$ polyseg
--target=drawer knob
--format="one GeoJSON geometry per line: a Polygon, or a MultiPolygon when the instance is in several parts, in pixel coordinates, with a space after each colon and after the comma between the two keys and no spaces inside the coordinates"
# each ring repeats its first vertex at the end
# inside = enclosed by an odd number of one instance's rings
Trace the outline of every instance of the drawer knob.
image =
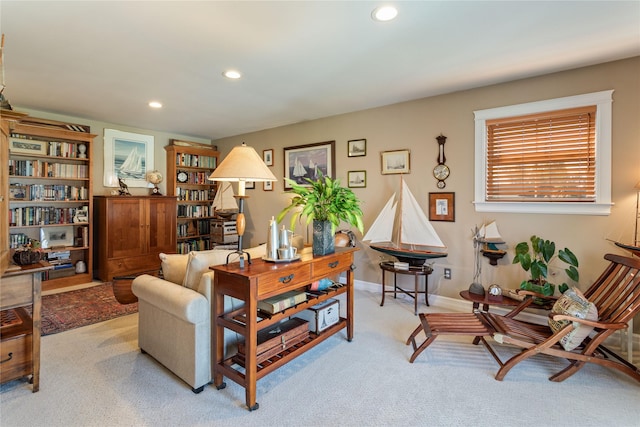
{"type": "Polygon", "coordinates": [[[331,262],[327,265],[331,268],[334,268],[338,266],[339,262],[337,261],[333,261],[335,262],[331,262]]]}
{"type": "Polygon", "coordinates": [[[13,357],[13,353],[11,352],[8,353],[8,358],[1,361],[0,362],[0,363],[4,363],[9,361],[12,360],[13,357]]]}
{"type": "Polygon", "coordinates": [[[293,280],[294,276],[294,274],[290,274],[290,275],[279,278],[279,281],[284,284],[287,284],[293,280]]]}

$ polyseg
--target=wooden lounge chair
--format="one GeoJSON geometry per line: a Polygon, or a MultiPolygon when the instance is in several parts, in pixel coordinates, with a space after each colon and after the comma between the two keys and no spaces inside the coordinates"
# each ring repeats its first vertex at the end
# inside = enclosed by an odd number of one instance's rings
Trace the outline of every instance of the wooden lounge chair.
{"type": "Polygon", "coordinates": [[[598,320],[593,321],[580,319],[564,315],[548,315],[556,320],[571,320],[566,326],[554,333],[548,325],[537,325],[514,319],[515,316],[532,303],[533,298],[529,297],[520,305],[504,316],[487,312],[459,313],[444,313],[420,314],[421,323],[408,338],[406,345],[412,344],[414,351],[410,359],[411,364],[439,335],[467,335],[475,337],[474,344],[482,342],[501,367],[494,378],[501,380],[518,363],[540,353],[567,359],[570,365],[548,378],[552,381],[563,381],[578,371],[588,362],[616,369],[640,382],[640,369],[625,360],[602,344],[616,331],[627,328],[627,322],[640,312],[640,259],[608,254],[604,258],[610,262],[607,268],[583,295],[598,308],[598,320]],[[574,329],[573,322],[594,327],[590,335],[575,350],[567,351],[560,344],[560,340],[574,329]],[[520,352],[503,363],[484,337],[491,336],[495,342],[513,345],[522,348],[520,352]],[[418,346],[415,339],[422,331],[426,334],[426,340],[418,346]]]}

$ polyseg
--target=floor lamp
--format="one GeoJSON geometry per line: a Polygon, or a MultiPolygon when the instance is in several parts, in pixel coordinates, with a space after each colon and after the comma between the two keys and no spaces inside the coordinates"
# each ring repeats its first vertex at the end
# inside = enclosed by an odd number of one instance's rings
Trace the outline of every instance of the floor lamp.
{"type": "Polygon", "coordinates": [[[266,165],[263,160],[253,148],[248,146],[243,142],[241,146],[235,146],[208,178],[213,181],[225,181],[238,183],[238,193],[234,196],[238,201],[238,212],[236,223],[238,238],[238,249],[227,256],[227,265],[229,262],[229,256],[235,253],[240,255],[240,268],[244,268],[244,259],[243,254],[247,254],[248,262],[251,265],[251,258],[249,253],[242,250],[243,236],[245,230],[246,222],[244,214],[244,199],[248,198],[245,193],[246,182],[258,182],[277,181],[277,179],[266,165]]]}

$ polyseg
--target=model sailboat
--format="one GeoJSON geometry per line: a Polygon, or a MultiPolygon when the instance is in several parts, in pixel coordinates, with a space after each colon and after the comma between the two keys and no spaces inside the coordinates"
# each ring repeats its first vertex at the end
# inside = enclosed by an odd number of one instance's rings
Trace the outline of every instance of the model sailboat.
{"type": "Polygon", "coordinates": [[[223,181],[215,195],[212,206],[214,209],[214,214],[224,218],[229,218],[239,211],[232,186],[230,182],[223,181]]]}
{"type": "Polygon", "coordinates": [[[506,250],[499,249],[496,245],[505,243],[498,230],[497,225],[495,221],[483,226],[477,231],[476,237],[479,242],[483,244],[481,249],[482,255],[490,259],[490,265],[497,265],[497,260],[502,258],[506,254],[506,250]]]}
{"type": "Polygon", "coordinates": [[[396,194],[392,195],[362,240],[370,242],[369,246],[373,249],[392,256],[403,262],[407,262],[413,266],[423,265],[426,259],[447,257],[447,248],[441,240],[427,218],[413,195],[403,180],[401,180],[401,197],[395,202],[396,194]],[[398,238],[393,239],[394,229],[398,238]],[[396,219],[396,211],[399,211],[399,215],[396,219]]]}

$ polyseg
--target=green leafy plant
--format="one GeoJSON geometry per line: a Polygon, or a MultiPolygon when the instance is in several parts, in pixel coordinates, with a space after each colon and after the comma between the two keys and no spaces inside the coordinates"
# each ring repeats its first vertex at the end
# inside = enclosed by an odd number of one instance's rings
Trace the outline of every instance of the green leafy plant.
{"type": "MultiPolygon", "coordinates": [[[[514,264],[520,264],[523,269],[531,274],[530,279],[522,282],[519,288],[537,292],[548,296],[553,295],[555,286],[547,281],[549,265],[557,257],[569,266],[564,270],[568,277],[577,283],[579,279],[578,269],[579,264],[576,256],[567,248],[559,250],[556,257],[556,247],[554,242],[533,235],[530,239],[531,247],[527,241],[518,243],[515,249],[515,256],[512,262],[514,264]]],[[[562,293],[568,289],[568,285],[564,283],[558,287],[562,293]]]]}
{"type": "Polygon", "coordinates": [[[321,175],[317,180],[304,179],[311,186],[302,186],[290,179],[286,179],[291,188],[288,192],[295,194],[289,206],[285,207],[277,216],[278,224],[290,211],[294,211],[291,217],[290,225],[293,231],[296,222],[301,216],[306,216],[306,225],[314,220],[325,221],[331,221],[333,233],[342,220],[355,227],[362,233],[363,229],[362,213],[359,201],[351,189],[340,186],[340,180],[321,175]]]}

